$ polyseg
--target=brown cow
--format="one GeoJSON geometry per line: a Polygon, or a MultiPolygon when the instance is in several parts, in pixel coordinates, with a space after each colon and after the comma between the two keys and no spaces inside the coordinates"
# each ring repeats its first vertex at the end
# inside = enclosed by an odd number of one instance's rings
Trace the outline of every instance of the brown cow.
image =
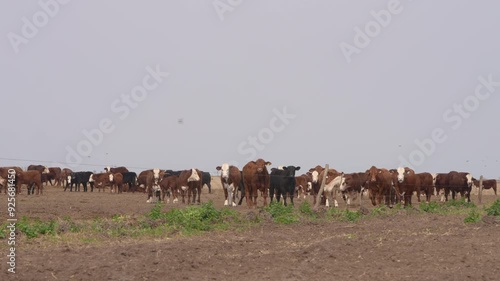
{"type": "MultiPolygon", "coordinates": [[[[2,188],[4,189],[4,193],[7,193],[8,185],[9,174],[9,170],[13,169],[14,170],[16,174],[21,172],[23,171],[20,167],[13,166],[9,167],[0,167],[0,193],[2,188]]],[[[14,180],[14,185],[16,184],[16,180],[14,180]]]]}
{"type": "Polygon", "coordinates": [[[129,171],[126,167],[120,166],[122,167],[113,167],[113,168],[109,166],[108,166],[103,169],[107,172],[110,172],[114,174],[115,173],[122,173],[129,172],[129,171]]]}
{"type": "Polygon", "coordinates": [[[195,201],[200,204],[201,190],[203,185],[202,180],[202,174],[200,170],[192,168],[194,169],[187,170],[183,170],[179,176],[178,186],[179,186],[182,198],[182,203],[186,203],[185,198],[186,192],[188,197],[188,204],[195,203],[195,201]],[[191,194],[193,194],[193,198],[191,203],[191,194]],[[198,196],[196,201],[196,195],[198,196]]]}
{"type": "Polygon", "coordinates": [[[295,190],[298,199],[302,194],[304,199],[306,199],[306,194],[310,192],[311,191],[312,183],[312,177],[311,173],[307,173],[302,175],[295,177],[296,181],[296,185],[295,190]]]}
{"type": "MultiPolygon", "coordinates": [[[[414,192],[420,191],[420,177],[415,174],[414,170],[407,167],[399,167],[397,170],[397,180],[398,182],[396,190],[403,196],[404,202],[405,207],[412,205],[411,200],[412,196],[414,192]]],[[[420,202],[420,192],[418,192],[417,195],[418,202],[420,202]]]]}
{"type": "Polygon", "coordinates": [[[225,163],[220,166],[216,166],[216,170],[221,172],[221,177],[220,175],[221,182],[224,192],[225,199],[224,206],[237,206],[236,201],[236,195],[239,188],[239,185],[241,181],[241,173],[239,169],[235,166],[225,163]]]}
{"type": "Polygon", "coordinates": [[[31,170],[27,171],[22,171],[16,174],[16,190],[19,195],[21,192],[21,188],[22,184],[23,184],[27,185],[28,195],[33,194],[34,194],[34,187],[36,184],[37,190],[36,194],[39,195],[39,194],[43,194],[43,186],[41,180],[41,175],[42,175],[39,171],[35,170],[31,170]]]}
{"type": "Polygon", "coordinates": [[[440,201],[443,202],[445,201],[445,194],[446,190],[448,187],[448,173],[439,173],[437,174],[433,174],[433,178],[436,194],[436,196],[439,196],[441,193],[441,196],[440,201]]]}
{"type": "Polygon", "coordinates": [[[68,176],[72,176],[70,175],[74,172],[71,169],[65,168],[63,169],[62,169],[59,180],[60,183],[64,183],[62,184],[66,187],[67,186],[68,176]]]}
{"type": "Polygon", "coordinates": [[[471,202],[470,198],[470,194],[472,186],[472,176],[470,173],[462,172],[451,171],[448,175],[448,185],[445,191],[445,200],[448,201],[448,197],[450,190],[452,193],[452,199],[455,200],[457,195],[455,194],[460,193],[462,198],[466,198],[467,202],[471,202]]]}
{"type": "Polygon", "coordinates": [[[426,197],[426,202],[430,202],[431,197],[434,192],[434,183],[432,174],[425,172],[424,173],[420,173],[416,174],[420,179],[420,187],[418,191],[417,192],[417,196],[421,196],[420,195],[421,192],[425,193],[426,197]]]}
{"type": "Polygon", "coordinates": [[[358,195],[361,196],[364,189],[367,181],[367,177],[366,173],[353,173],[349,174],[345,174],[344,176],[346,184],[342,187],[340,189],[343,195],[343,198],[347,205],[350,206],[352,201],[356,199],[358,195]]]}
{"type": "Polygon", "coordinates": [[[110,189],[110,191],[111,193],[116,192],[117,194],[122,193],[123,189],[123,175],[120,173],[114,173],[113,176],[113,183],[110,189]]]}
{"type": "Polygon", "coordinates": [[[62,171],[61,168],[57,167],[49,167],[48,180],[53,187],[55,182],[55,185],[60,185],[61,183],[61,175],[62,171]],[[54,183],[51,181],[54,180],[54,183]]]}
{"type": "Polygon", "coordinates": [[[266,166],[272,165],[272,163],[259,158],[258,160],[248,162],[243,168],[243,179],[245,191],[246,200],[248,208],[253,208],[257,207],[257,203],[258,191],[261,191],[262,195],[264,199],[264,206],[267,206],[267,200],[268,192],[270,185],[270,178],[269,173],[266,166]]]}
{"type": "Polygon", "coordinates": [[[165,199],[165,195],[169,195],[168,196],[167,202],[169,202],[171,195],[173,199],[173,203],[177,203],[178,201],[178,194],[179,192],[178,187],[178,183],[179,177],[174,175],[170,175],[172,176],[166,176],[161,180],[159,184],[162,191],[161,196],[162,196],[161,200],[164,201],[165,199]]]}
{"type": "Polygon", "coordinates": [[[385,204],[391,208],[391,201],[392,183],[393,183],[391,174],[388,170],[383,168],[379,169],[373,166],[368,170],[366,171],[367,181],[367,187],[369,192],[369,196],[373,206],[379,205],[382,203],[382,199],[385,198],[385,204]]]}
{"type": "MultiPolygon", "coordinates": [[[[483,179],[482,185],[483,183],[483,189],[493,189],[495,196],[497,196],[497,180],[493,179],[483,179]]],[[[480,181],[474,178],[472,178],[473,183],[476,188],[479,188],[479,183],[480,181]]]]}
{"type": "MultiPolygon", "coordinates": [[[[319,177],[320,173],[324,171],[325,168],[319,165],[315,167],[310,169],[308,173],[311,173],[311,193],[313,197],[313,204],[316,204],[316,198],[320,188],[319,177]]],[[[326,202],[326,198],[322,197],[321,205],[322,204],[323,206],[326,202]]]]}
{"type": "MultiPolygon", "coordinates": [[[[103,192],[105,191],[105,187],[108,186],[112,189],[114,177],[112,173],[104,172],[106,173],[102,173],[96,174],[91,175],[91,180],[95,181],[94,182],[94,185],[97,187],[99,192],[101,191],[101,188],[103,188],[103,192]]],[[[93,185],[91,188],[91,192],[93,192],[93,185]]]]}

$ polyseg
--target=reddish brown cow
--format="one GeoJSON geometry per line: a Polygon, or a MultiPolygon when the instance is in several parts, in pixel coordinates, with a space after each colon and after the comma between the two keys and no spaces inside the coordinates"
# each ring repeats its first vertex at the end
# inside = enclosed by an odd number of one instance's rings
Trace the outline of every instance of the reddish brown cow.
{"type": "Polygon", "coordinates": [[[296,181],[296,185],[295,190],[297,197],[298,199],[302,194],[304,199],[306,199],[306,194],[310,191],[312,186],[311,181],[312,183],[312,177],[309,172],[309,175],[305,174],[298,176],[295,177],[296,181]]]}
{"type": "MultiPolygon", "coordinates": [[[[165,195],[168,195],[168,198],[173,197],[173,203],[177,203],[178,201],[178,192],[179,194],[178,185],[178,180],[179,180],[178,176],[173,175],[171,176],[167,176],[162,179],[159,184],[162,191],[161,197],[162,196],[161,200],[164,201],[165,199],[165,195]]],[[[167,203],[170,200],[168,199],[167,203]]]]}
{"type": "Polygon", "coordinates": [[[241,180],[241,171],[235,166],[225,163],[220,166],[217,166],[215,169],[221,173],[220,177],[222,186],[224,191],[225,200],[224,202],[224,206],[237,206],[236,201],[236,196],[241,180]]]}
{"type": "Polygon", "coordinates": [[[63,169],[62,169],[59,180],[60,183],[63,183],[64,186],[67,186],[68,176],[72,176],[70,175],[74,172],[71,169],[65,168],[63,169]]]}
{"type": "Polygon", "coordinates": [[[373,166],[368,170],[366,171],[367,181],[367,187],[369,191],[369,196],[371,201],[374,206],[382,204],[382,200],[385,196],[385,204],[391,208],[391,196],[390,196],[392,189],[392,178],[391,174],[388,170],[383,168],[379,169],[373,166]]]}
{"type": "Polygon", "coordinates": [[[60,185],[61,183],[61,175],[62,171],[61,168],[57,167],[49,167],[48,180],[50,182],[51,186],[56,185],[60,185]],[[54,180],[54,183],[51,181],[54,180]]]}
{"type": "Polygon", "coordinates": [[[243,181],[244,183],[246,200],[248,208],[253,208],[257,207],[257,203],[258,191],[261,191],[264,201],[264,206],[267,206],[267,198],[270,185],[270,176],[266,166],[272,165],[272,163],[259,158],[258,160],[248,162],[243,168],[243,181]]]}
{"type": "Polygon", "coordinates": [[[426,172],[422,173],[415,174],[419,177],[420,181],[420,187],[418,191],[417,189],[417,196],[420,197],[420,193],[423,192],[426,196],[426,202],[430,202],[431,197],[434,192],[433,176],[429,173],[426,172]]]}
{"type": "Polygon", "coordinates": [[[118,195],[118,193],[122,193],[123,189],[123,175],[120,173],[114,173],[113,176],[113,184],[110,189],[110,190],[111,193],[116,192],[118,195]]]}
{"type": "MultiPolygon", "coordinates": [[[[13,169],[14,170],[16,174],[22,172],[22,170],[20,167],[12,166],[10,167],[0,167],[0,193],[2,188],[4,189],[4,193],[7,193],[8,185],[9,174],[9,170],[13,169]]],[[[14,185],[16,181],[14,179],[14,185]]]]}
{"type": "Polygon", "coordinates": [[[110,172],[114,174],[115,173],[125,173],[130,171],[125,167],[121,166],[122,167],[114,167],[112,168],[108,166],[103,169],[107,172],[110,172]]]}
{"type": "MultiPolygon", "coordinates": [[[[316,167],[310,169],[308,173],[311,173],[311,193],[313,197],[313,204],[316,204],[316,198],[320,188],[320,184],[319,180],[320,176],[320,173],[324,171],[325,168],[320,166],[321,165],[317,165],[316,167]]],[[[321,205],[325,205],[326,201],[326,197],[322,197],[321,205]]]]}
{"type": "MultiPolygon", "coordinates": [[[[407,167],[398,167],[397,172],[398,188],[396,189],[398,193],[402,195],[404,199],[404,206],[406,207],[412,205],[411,200],[412,196],[414,192],[420,191],[420,177],[415,174],[414,170],[407,167]]],[[[420,192],[418,192],[417,197],[418,202],[420,202],[420,192]]]]}
{"type": "MultiPolygon", "coordinates": [[[[495,196],[497,196],[497,180],[493,179],[483,179],[482,185],[483,183],[483,189],[493,189],[495,196]]],[[[473,184],[476,188],[479,188],[479,180],[472,178],[473,184]]]]}
{"type": "Polygon", "coordinates": [[[179,177],[178,186],[179,186],[182,198],[182,203],[186,203],[185,200],[185,195],[187,192],[188,200],[188,204],[192,203],[191,202],[191,193],[193,196],[192,202],[194,205],[196,198],[197,194],[197,203],[200,203],[201,190],[203,185],[202,180],[202,173],[198,169],[194,169],[186,170],[182,171],[179,177]]]}
{"type": "Polygon", "coordinates": [[[33,170],[29,170],[31,171],[22,171],[16,174],[16,190],[19,195],[21,192],[21,188],[22,184],[28,185],[27,186],[28,192],[27,195],[34,194],[34,186],[38,187],[37,188],[36,194],[39,195],[39,194],[43,194],[43,188],[41,180],[41,174],[39,171],[33,170]]]}
{"type": "Polygon", "coordinates": [[[351,202],[356,199],[358,195],[362,196],[362,192],[365,188],[366,183],[367,181],[367,177],[366,173],[353,173],[344,175],[345,181],[345,186],[340,188],[341,193],[342,192],[344,200],[348,206],[351,205],[351,202]]]}
{"type": "Polygon", "coordinates": [[[445,201],[445,193],[448,186],[449,179],[448,178],[448,173],[440,173],[433,175],[434,183],[436,194],[436,196],[439,196],[441,193],[441,196],[440,201],[443,202],[445,201]]]}
{"type": "MultiPolygon", "coordinates": [[[[142,189],[143,192],[147,192],[148,196],[147,203],[151,202],[151,194],[148,192],[153,189],[152,188],[154,180],[153,179],[153,171],[151,170],[146,170],[141,172],[137,178],[137,183],[138,189],[142,189]]],[[[132,190],[135,191],[135,188],[132,190]]]]}
{"type": "MultiPolygon", "coordinates": [[[[90,178],[94,181],[94,185],[98,188],[99,193],[101,190],[101,188],[103,188],[103,192],[105,191],[105,187],[108,186],[112,189],[114,177],[112,173],[110,173],[106,172],[106,173],[93,174],[90,178]]],[[[93,187],[91,187],[91,192],[93,192],[93,187]]]]}
{"type": "Polygon", "coordinates": [[[450,190],[452,193],[452,199],[455,200],[457,195],[455,194],[460,193],[462,198],[466,198],[468,203],[470,200],[470,194],[472,186],[472,177],[470,173],[451,171],[448,175],[448,185],[445,191],[445,200],[448,201],[448,197],[450,190]]]}

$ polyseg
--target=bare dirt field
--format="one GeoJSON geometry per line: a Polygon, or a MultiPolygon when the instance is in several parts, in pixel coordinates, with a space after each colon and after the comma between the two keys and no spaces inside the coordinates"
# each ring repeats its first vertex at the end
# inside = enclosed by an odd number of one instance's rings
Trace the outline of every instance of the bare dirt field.
{"type": "MultiPolygon", "coordinates": [[[[22,236],[18,237],[16,274],[8,274],[6,260],[7,241],[0,239],[2,254],[0,269],[0,280],[500,280],[499,225],[495,220],[472,224],[464,224],[464,215],[440,215],[420,212],[415,201],[415,209],[398,211],[394,215],[370,217],[354,223],[334,221],[312,221],[283,225],[267,221],[245,230],[217,231],[208,232],[202,235],[185,237],[179,236],[152,239],[121,237],[108,238],[90,243],[67,243],[62,239],[28,239],[22,236]]],[[[74,221],[101,218],[110,218],[116,215],[140,215],[149,212],[153,205],[146,203],[146,195],[141,193],[110,194],[108,190],[104,193],[63,192],[61,188],[48,186],[42,196],[28,196],[24,193],[17,197],[17,215],[45,220],[69,217],[74,221]]],[[[217,178],[214,177],[212,195],[204,187],[201,202],[213,201],[216,208],[223,208],[223,194],[217,178]]],[[[0,213],[2,221],[6,221],[6,195],[0,194],[1,208],[0,213]]],[[[259,209],[249,211],[244,203],[234,209],[246,214],[259,213],[259,209]]],[[[483,205],[490,205],[497,197],[488,193],[483,196],[483,205]]],[[[183,204],[164,204],[163,210],[185,207],[183,204]]],[[[371,207],[365,198],[364,206],[371,207]]],[[[477,195],[472,199],[477,205],[477,195]]],[[[302,199],[296,202],[296,206],[301,203],[302,199]]]]}

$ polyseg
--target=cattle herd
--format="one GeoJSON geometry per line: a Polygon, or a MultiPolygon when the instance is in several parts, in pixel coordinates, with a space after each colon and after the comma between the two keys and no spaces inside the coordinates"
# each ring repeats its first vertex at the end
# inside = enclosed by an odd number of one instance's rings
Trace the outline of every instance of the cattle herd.
{"type": "MultiPolygon", "coordinates": [[[[441,201],[447,201],[450,193],[453,199],[459,194],[469,202],[472,186],[479,187],[479,182],[469,173],[452,171],[448,173],[418,173],[407,167],[392,169],[378,168],[373,166],[364,172],[346,174],[333,169],[326,169],[319,165],[300,175],[295,175],[301,168],[297,166],[281,166],[267,170],[272,163],[261,159],[247,163],[240,171],[238,167],[225,163],[215,168],[219,172],[224,195],[224,206],[239,206],[245,197],[248,208],[256,208],[259,194],[263,197],[264,206],[275,199],[279,202],[283,197],[283,202],[286,206],[288,197],[292,206],[295,197],[312,195],[314,204],[321,203],[328,207],[332,205],[339,206],[335,196],[340,193],[346,204],[350,205],[354,199],[367,193],[372,205],[386,204],[391,208],[394,204],[401,203],[407,206],[412,204],[411,200],[414,193],[419,203],[421,195],[425,195],[425,200],[429,203],[432,195],[439,196],[441,201]],[[317,202],[318,197],[321,201],[317,202]]],[[[209,193],[211,193],[211,174],[195,168],[180,171],[153,169],[143,171],[138,175],[124,167],[106,167],[102,173],[95,173],[88,171],[74,172],[70,169],[37,165],[30,165],[25,171],[18,167],[0,167],[0,190],[7,191],[8,172],[14,170],[16,174],[15,181],[16,193],[21,194],[22,186],[26,186],[28,195],[33,194],[43,194],[43,185],[64,185],[64,192],[82,191],[87,192],[93,192],[96,187],[99,193],[108,186],[111,193],[134,192],[143,192],[147,194],[147,202],[162,201],[167,197],[167,202],[177,203],[180,197],[184,204],[200,203],[202,186],[207,185],[209,193]]],[[[483,189],[493,189],[496,196],[496,180],[483,180],[483,189]]]]}

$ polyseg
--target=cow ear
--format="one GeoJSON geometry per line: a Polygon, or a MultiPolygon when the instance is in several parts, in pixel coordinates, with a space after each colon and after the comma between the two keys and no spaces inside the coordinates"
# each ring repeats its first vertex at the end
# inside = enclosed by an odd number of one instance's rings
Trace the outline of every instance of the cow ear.
{"type": "Polygon", "coordinates": [[[268,161],[269,162],[266,162],[267,167],[268,166],[272,165],[272,163],[268,161]]]}
{"type": "Polygon", "coordinates": [[[221,166],[217,166],[216,169],[216,170],[220,171],[218,170],[221,170],[221,166]]]}
{"type": "Polygon", "coordinates": [[[295,171],[296,170],[300,170],[300,166],[296,167],[295,171]]]}

